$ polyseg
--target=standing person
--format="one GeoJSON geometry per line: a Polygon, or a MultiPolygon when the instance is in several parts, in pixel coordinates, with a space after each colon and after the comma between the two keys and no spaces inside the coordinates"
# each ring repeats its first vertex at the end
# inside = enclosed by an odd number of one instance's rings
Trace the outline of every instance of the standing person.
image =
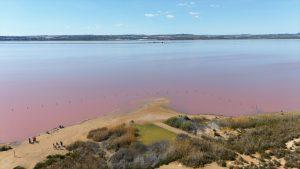
{"type": "Polygon", "coordinates": [[[56,151],[57,149],[57,148],[55,144],[53,142],[53,147],[56,151]]]}
{"type": "Polygon", "coordinates": [[[56,146],[59,150],[60,146],[60,145],[57,141],[56,143],[56,146]]]}
{"type": "Polygon", "coordinates": [[[31,138],[28,138],[29,144],[32,144],[31,138]]]}
{"type": "Polygon", "coordinates": [[[36,137],[33,137],[33,143],[38,143],[38,142],[36,137]]]}

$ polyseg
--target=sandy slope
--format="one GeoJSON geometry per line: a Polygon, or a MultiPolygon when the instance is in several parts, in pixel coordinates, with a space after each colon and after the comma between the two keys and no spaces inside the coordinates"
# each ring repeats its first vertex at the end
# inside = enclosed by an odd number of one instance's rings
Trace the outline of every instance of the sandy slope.
{"type": "Polygon", "coordinates": [[[65,150],[55,150],[53,147],[53,143],[63,141],[65,145],[69,144],[77,140],[86,140],[87,133],[91,130],[100,127],[112,125],[115,125],[119,123],[125,123],[133,120],[140,123],[149,121],[153,122],[162,120],[178,114],[178,113],[171,109],[167,107],[168,100],[164,99],[157,99],[143,106],[139,109],[131,113],[119,115],[113,114],[115,115],[104,116],[91,120],[86,121],[79,124],[61,129],[51,134],[42,134],[36,138],[40,143],[30,145],[27,140],[23,141],[20,145],[17,146],[12,150],[5,152],[0,152],[0,169],[11,169],[16,166],[20,165],[28,168],[32,168],[36,163],[43,160],[48,155],[52,154],[65,153],[65,150]]]}

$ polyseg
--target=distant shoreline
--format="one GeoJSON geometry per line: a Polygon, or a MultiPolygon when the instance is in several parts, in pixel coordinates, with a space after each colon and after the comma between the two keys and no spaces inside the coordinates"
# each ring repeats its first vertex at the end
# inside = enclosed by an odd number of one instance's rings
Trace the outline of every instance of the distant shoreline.
{"type": "Polygon", "coordinates": [[[165,41],[184,40],[241,40],[246,39],[244,40],[251,39],[300,39],[300,32],[295,34],[250,34],[228,35],[205,35],[183,34],[157,35],[45,35],[23,36],[0,36],[0,41],[155,41],[154,43],[160,43],[156,41],[161,41],[161,42],[165,41]]]}

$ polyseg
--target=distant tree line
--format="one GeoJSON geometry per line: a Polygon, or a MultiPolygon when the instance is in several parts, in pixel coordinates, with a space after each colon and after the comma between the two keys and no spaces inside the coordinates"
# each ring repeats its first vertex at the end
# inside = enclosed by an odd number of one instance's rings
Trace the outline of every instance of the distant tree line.
{"type": "Polygon", "coordinates": [[[300,39],[300,33],[295,34],[262,34],[256,35],[250,34],[228,35],[203,35],[185,34],[181,34],[159,35],[50,35],[30,36],[0,36],[0,41],[112,41],[135,40],[148,40],[157,41],[180,40],[200,40],[229,39],[300,39]]]}

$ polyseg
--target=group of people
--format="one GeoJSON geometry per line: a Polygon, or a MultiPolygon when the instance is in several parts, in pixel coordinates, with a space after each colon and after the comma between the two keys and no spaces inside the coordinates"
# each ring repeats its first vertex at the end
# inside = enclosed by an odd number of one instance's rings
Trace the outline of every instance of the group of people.
{"type": "Polygon", "coordinates": [[[65,148],[65,147],[62,141],[61,141],[58,143],[59,142],[53,143],[53,148],[56,150],[61,150],[65,148]]]}
{"type": "Polygon", "coordinates": [[[61,129],[66,128],[62,125],[59,125],[59,126],[49,131],[46,131],[46,134],[51,134],[60,130],[61,129]]]}
{"type": "Polygon", "coordinates": [[[28,138],[29,144],[40,143],[38,142],[36,137],[31,137],[33,138],[28,138]]]}

